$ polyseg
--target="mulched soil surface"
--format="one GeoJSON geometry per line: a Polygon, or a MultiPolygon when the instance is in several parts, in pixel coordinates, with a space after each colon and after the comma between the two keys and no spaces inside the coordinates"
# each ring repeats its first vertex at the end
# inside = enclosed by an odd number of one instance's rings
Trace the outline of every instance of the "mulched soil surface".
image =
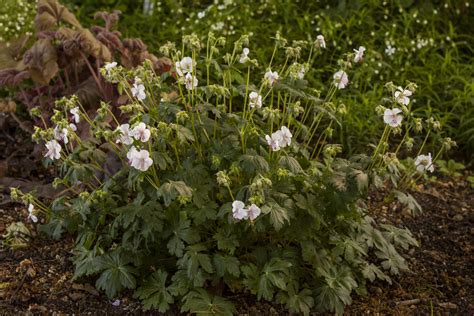
{"type": "MultiPolygon", "coordinates": [[[[474,315],[474,190],[463,177],[454,181],[446,179],[435,183],[429,182],[413,193],[424,209],[424,214],[413,217],[397,203],[386,205],[383,192],[371,194],[370,205],[372,216],[380,223],[390,223],[409,228],[421,246],[410,250],[404,254],[408,261],[411,271],[394,278],[392,284],[378,282],[368,285],[368,295],[362,297],[354,296],[354,303],[346,308],[346,315],[474,315]]],[[[0,184],[0,235],[4,234],[7,227],[14,222],[25,222],[32,234],[29,248],[13,250],[0,244],[0,315],[49,314],[112,315],[143,314],[139,303],[126,292],[117,307],[101,293],[95,291],[93,280],[72,280],[73,266],[70,260],[74,241],[70,236],[58,241],[53,241],[36,232],[34,225],[26,221],[28,213],[24,206],[10,202],[7,194],[0,184]]],[[[0,152],[0,178],[11,176],[12,170],[15,175],[33,181],[41,181],[41,176],[32,175],[29,164],[11,163],[31,156],[31,148],[17,147],[0,152]]],[[[231,298],[236,304],[239,314],[254,315],[287,315],[282,306],[268,302],[257,302],[253,297],[236,295],[231,298]]],[[[0,134],[0,145],[16,143],[0,134]]],[[[159,315],[159,312],[148,312],[149,315],[159,315]]],[[[167,314],[179,314],[177,310],[167,314]]]]}

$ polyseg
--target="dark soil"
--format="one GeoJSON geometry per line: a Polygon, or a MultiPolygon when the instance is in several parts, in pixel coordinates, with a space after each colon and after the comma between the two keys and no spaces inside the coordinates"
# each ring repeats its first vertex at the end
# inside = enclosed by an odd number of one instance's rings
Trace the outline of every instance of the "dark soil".
{"type": "MultiPolygon", "coordinates": [[[[447,179],[423,185],[414,194],[425,211],[421,216],[413,217],[396,203],[386,205],[383,201],[383,192],[376,192],[371,197],[371,212],[379,223],[390,223],[409,228],[421,246],[405,253],[411,271],[394,278],[392,284],[378,282],[368,285],[368,296],[355,297],[352,305],[346,308],[346,315],[419,315],[474,315],[474,191],[463,178],[454,180],[447,179]]],[[[12,250],[5,246],[0,246],[0,315],[36,314],[142,314],[140,305],[129,293],[125,293],[119,304],[114,304],[93,287],[93,281],[72,281],[73,266],[70,260],[74,240],[69,237],[55,242],[36,232],[35,226],[26,220],[28,213],[25,207],[9,201],[8,193],[2,189],[2,181],[14,175],[28,179],[30,185],[40,185],[42,176],[35,173],[41,166],[30,157],[33,147],[17,145],[17,138],[0,132],[0,170],[0,235],[4,234],[7,227],[14,222],[24,222],[32,233],[28,248],[12,250]]],[[[282,306],[268,302],[258,302],[252,297],[235,295],[231,298],[236,304],[239,314],[256,315],[286,315],[282,306]]],[[[147,313],[157,315],[156,311],[147,313]]]]}

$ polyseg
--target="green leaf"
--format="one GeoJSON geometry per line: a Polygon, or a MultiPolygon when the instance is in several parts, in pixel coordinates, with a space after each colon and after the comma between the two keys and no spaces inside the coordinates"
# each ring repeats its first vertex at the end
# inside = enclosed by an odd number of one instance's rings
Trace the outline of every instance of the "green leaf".
{"type": "Polygon", "coordinates": [[[185,246],[184,242],[189,243],[193,243],[199,241],[199,236],[191,227],[191,220],[182,220],[180,221],[175,221],[171,228],[172,230],[168,232],[165,236],[172,235],[167,244],[167,247],[171,255],[175,255],[178,257],[182,257],[185,246]]]}
{"type": "Polygon", "coordinates": [[[228,254],[232,254],[234,253],[236,248],[239,246],[239,242],[236,236],[233,234],[227,229],[219,228],[217,232],[214,236],[214,238],[217,242],[217,246],[219,250],[226,250],[230,253],[228,254]]]}
{"type": "Polygon", "coordinates": [[[136,281],[134,275],[136,272],[134,268],[128,265],[129,261],[122,256],[117,251],[100,257],[99,265],[101,270],[104,270],[96,282],[97,288],[104,290],[109,298],[115,297],[122,289],[126,288],[133,289],[136,285],[136,281]]]}
{"type": "Polygon", "coordinates": [[[418,215],[422,213],[422,208],[421,206],[416,200],[413,196],[408,193],[405,193],[400,191],[394,190],[395,197],[399,200],[398,201],[406,206],[412,211],[414,215],[418,215]]]}
{"type": "Polygon", "coordinates": [[[96,273],[101,270],[99,265],[100,263],[98,252],[99,253],[98,249],[96,248],[89,250],[84,247],[79,247],[74,250],[75,257],[74,260],[75,267],[74,278],[75,279],[82,276],[87,276],[96,273]]]}
{"type": "Polygon", "coordinates": [[[235,257],[229,256],[224,256],[219,254],[215,254],[213,258],[213,262],[215,267],[216,267],[216,273],[219,278],[222,278],[227,273],[233,276],[238,277],[240,276],[240,270],[239,266],[240,264],[239,260],[235,257]]]}
{"type": "Polygon", "coordinates": [[[133,297],[141,299],[145,310],[152,309],[152,308],[157,309],[162,313],[166,312],[174,301],[172,296],[166,286],[166,280],[168,275],[165,271],[157,270],[151,276],[142,286],[138,288],[133,297]]]}
{"type": "Polygon", "coordinates": [[[284,167],[288,168],[292,173],[297,174],[302,172],[303,170],[301,166],[298,161],[294,158],[290,156],[282,156],[279,161],[279,164],[284,167]]]}
{"type": "Polygon", "coordinates": [[[173,200],[175,200],[178,196],[191,197],[193,192],[193,189],[186,185],[186,183],[182,181],[176,181],[168,180],[168,182],[163,184],[159,188],[156,193],[158,198],[163,198],[165,206],[169,206],[173,200]]]}
{"type": "Polygon", "coordinates": [[[263,214],[270,214],[270,222],[277,231],[281,229],[287,220],[288,223],[289,221],[289,216],[287,210],[279,205],[278,203],[274,202],[268,202],[268,203],[263,206],[262,206],[261,210],[263,214]]]}
{"type": "Polygon", "coordinates": [[[241,164],[243,169],[249,172],[249,173],[253,173],[257,171],[259,171],[263,173],[268,172],[270,169],[269,165],[266,159],[263,157],[259,155],[245,154],[240,157],[239,161],[241,164]]]}
{"type": "Polygon", "coordinates": [[[211,315],[226,315],[231,316],[237,313],[233,304],[227,300],[221,297],[212,295],[207,292],[202,288],[198,288],[188,293],[184,298],[183,296],[183,304],[181,308],[181,312],[189,312],[204,316],[211,315]]]}
{"type": "Polygon", "coordinates": [[[210,258],[208,254],[203,252],[208,250],[205,246],[201,245],[193,245],[187,247],[185,252],[182,258],[180,258],[177,262],[178,267],[186,270],[187,276],[190,280],[193,280],[195,286],[202,286],[204,281],[203,276],[201,269],[206,272],[209,273],[215,272],[210,258]]]}
{"type": "Polygon", "coordinates": [[[269,300],[273,299],[274,291],[278,288],[284,290],[286,289],[286,284],[289,273],[289,269],[292,265],[291,263],[277,258],[273,258],[259,271],[255,265],[251,264],[243,266],[242,271],[245,277],[244,284],[250,289],[252,293],[257,294],[258,299],[262,298],[269,300]]]}

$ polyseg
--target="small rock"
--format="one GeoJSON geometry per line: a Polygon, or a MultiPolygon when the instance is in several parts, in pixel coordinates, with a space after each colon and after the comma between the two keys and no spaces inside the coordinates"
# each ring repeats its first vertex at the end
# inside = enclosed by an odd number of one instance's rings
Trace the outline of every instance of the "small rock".
{"type": "Polygon", "coordinates": [[[73,301],[77,301],[81,299],[85,296],[83,293],[77,292],[71,292],[73,293],[69,293],[68,295],[73,301]]]}
{"type": "Polygon", "coordinates": [[[457,309],[458,307],[457,305],[453,303],[448,302],[446,303],[439,303],[439,306],[443,308],[450,309],[457,309]]]}
{"type": "Polygon", "coordinates": [[[454,221],[461,221],[463,220],[463,216],[460,214],[458,214],[456,215],[452,218],[454,221]]]}

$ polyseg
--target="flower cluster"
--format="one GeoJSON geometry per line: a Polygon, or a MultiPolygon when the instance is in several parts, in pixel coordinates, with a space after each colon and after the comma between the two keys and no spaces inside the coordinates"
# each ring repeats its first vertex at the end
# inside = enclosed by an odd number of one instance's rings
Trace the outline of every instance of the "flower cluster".
{"type": "Polygon", "coordinates": [[[434,172],[434,166],[432,160],[431,153],[427,154],[429,155],[420,155],[416,158],[415,163],[416,170],[419,172],[423,172],[427,170],[431,172],[434,172]]]}
{"type": "Polygon", "coordinates": [[[245,204],[242,201],[236,200],[232,203],[232,215],[234,219],[239,220],[247,220],[254,221],[261,213],[261,209],[257,206],[255,204],[251,204],[248,208],[245,208],[245,204]]]}
{"type": "Polygon", "coordinates": [[[175,68],[178,75],[182,83],[183,81],[187,90],[192,90],[196,87],[198,86],[198,80],[194,74],[193,76],[193,71],[195,71],[195,67],[196,65],[194,60],[190,57],[184,57],[181,61],[177,61],[175,64],[175,68]]]}
{"type": "MultiPolygon", "coordinates": [[[[129,124],[123,124],[119,126],[116,130],[120,136],[116,141],[116,143],[122,143],[126,145],[132,145],[135,140],[145,143],[150,139],[151,133],[150,129],[148,129],[145,123],[141,122],[131,129],[129,124]]],[[[127,154],[127,158],[131,166],[141,171],[147,171],[149,167],[153,164],[153,160],[150,157],[150,153],[146,150],[143,149],[139,150],[133,145],[129,150],[127,154]]]]}
{"type": "Polygon", "coordinates": [[[258,109],[262,107],[262,96],[256,92],[251,92],[249,95],[249,104],[251,108],[256,108],[258,109]]]}
{"type": "Polygon", "coordinates": [[[339,89],[343,89],[347,86],[348,82],[349,82],[347,73],[345,71],[341,70],[337,72],[333,75],[334,83],[334,85],[339,89]]]}
{"type": "Polygon", "coordinates": [[[140,101],[142,101],[146,99],[146,96],[145,87],[142,82],[140,78],[136,77],[135,78],[134,83],[132,89],[131,87],[132,96],[137,98],[140,101]]]}
{"type": "Polygon", "coordinates": [[[285,126],[282,126],[281,129],[271,134],[271,136],[267,135],[265,137],[267,143],[273,151],[279,151],[280,149],[288,146],[291,145],[292,134],[289,129],[285,126]]]}

